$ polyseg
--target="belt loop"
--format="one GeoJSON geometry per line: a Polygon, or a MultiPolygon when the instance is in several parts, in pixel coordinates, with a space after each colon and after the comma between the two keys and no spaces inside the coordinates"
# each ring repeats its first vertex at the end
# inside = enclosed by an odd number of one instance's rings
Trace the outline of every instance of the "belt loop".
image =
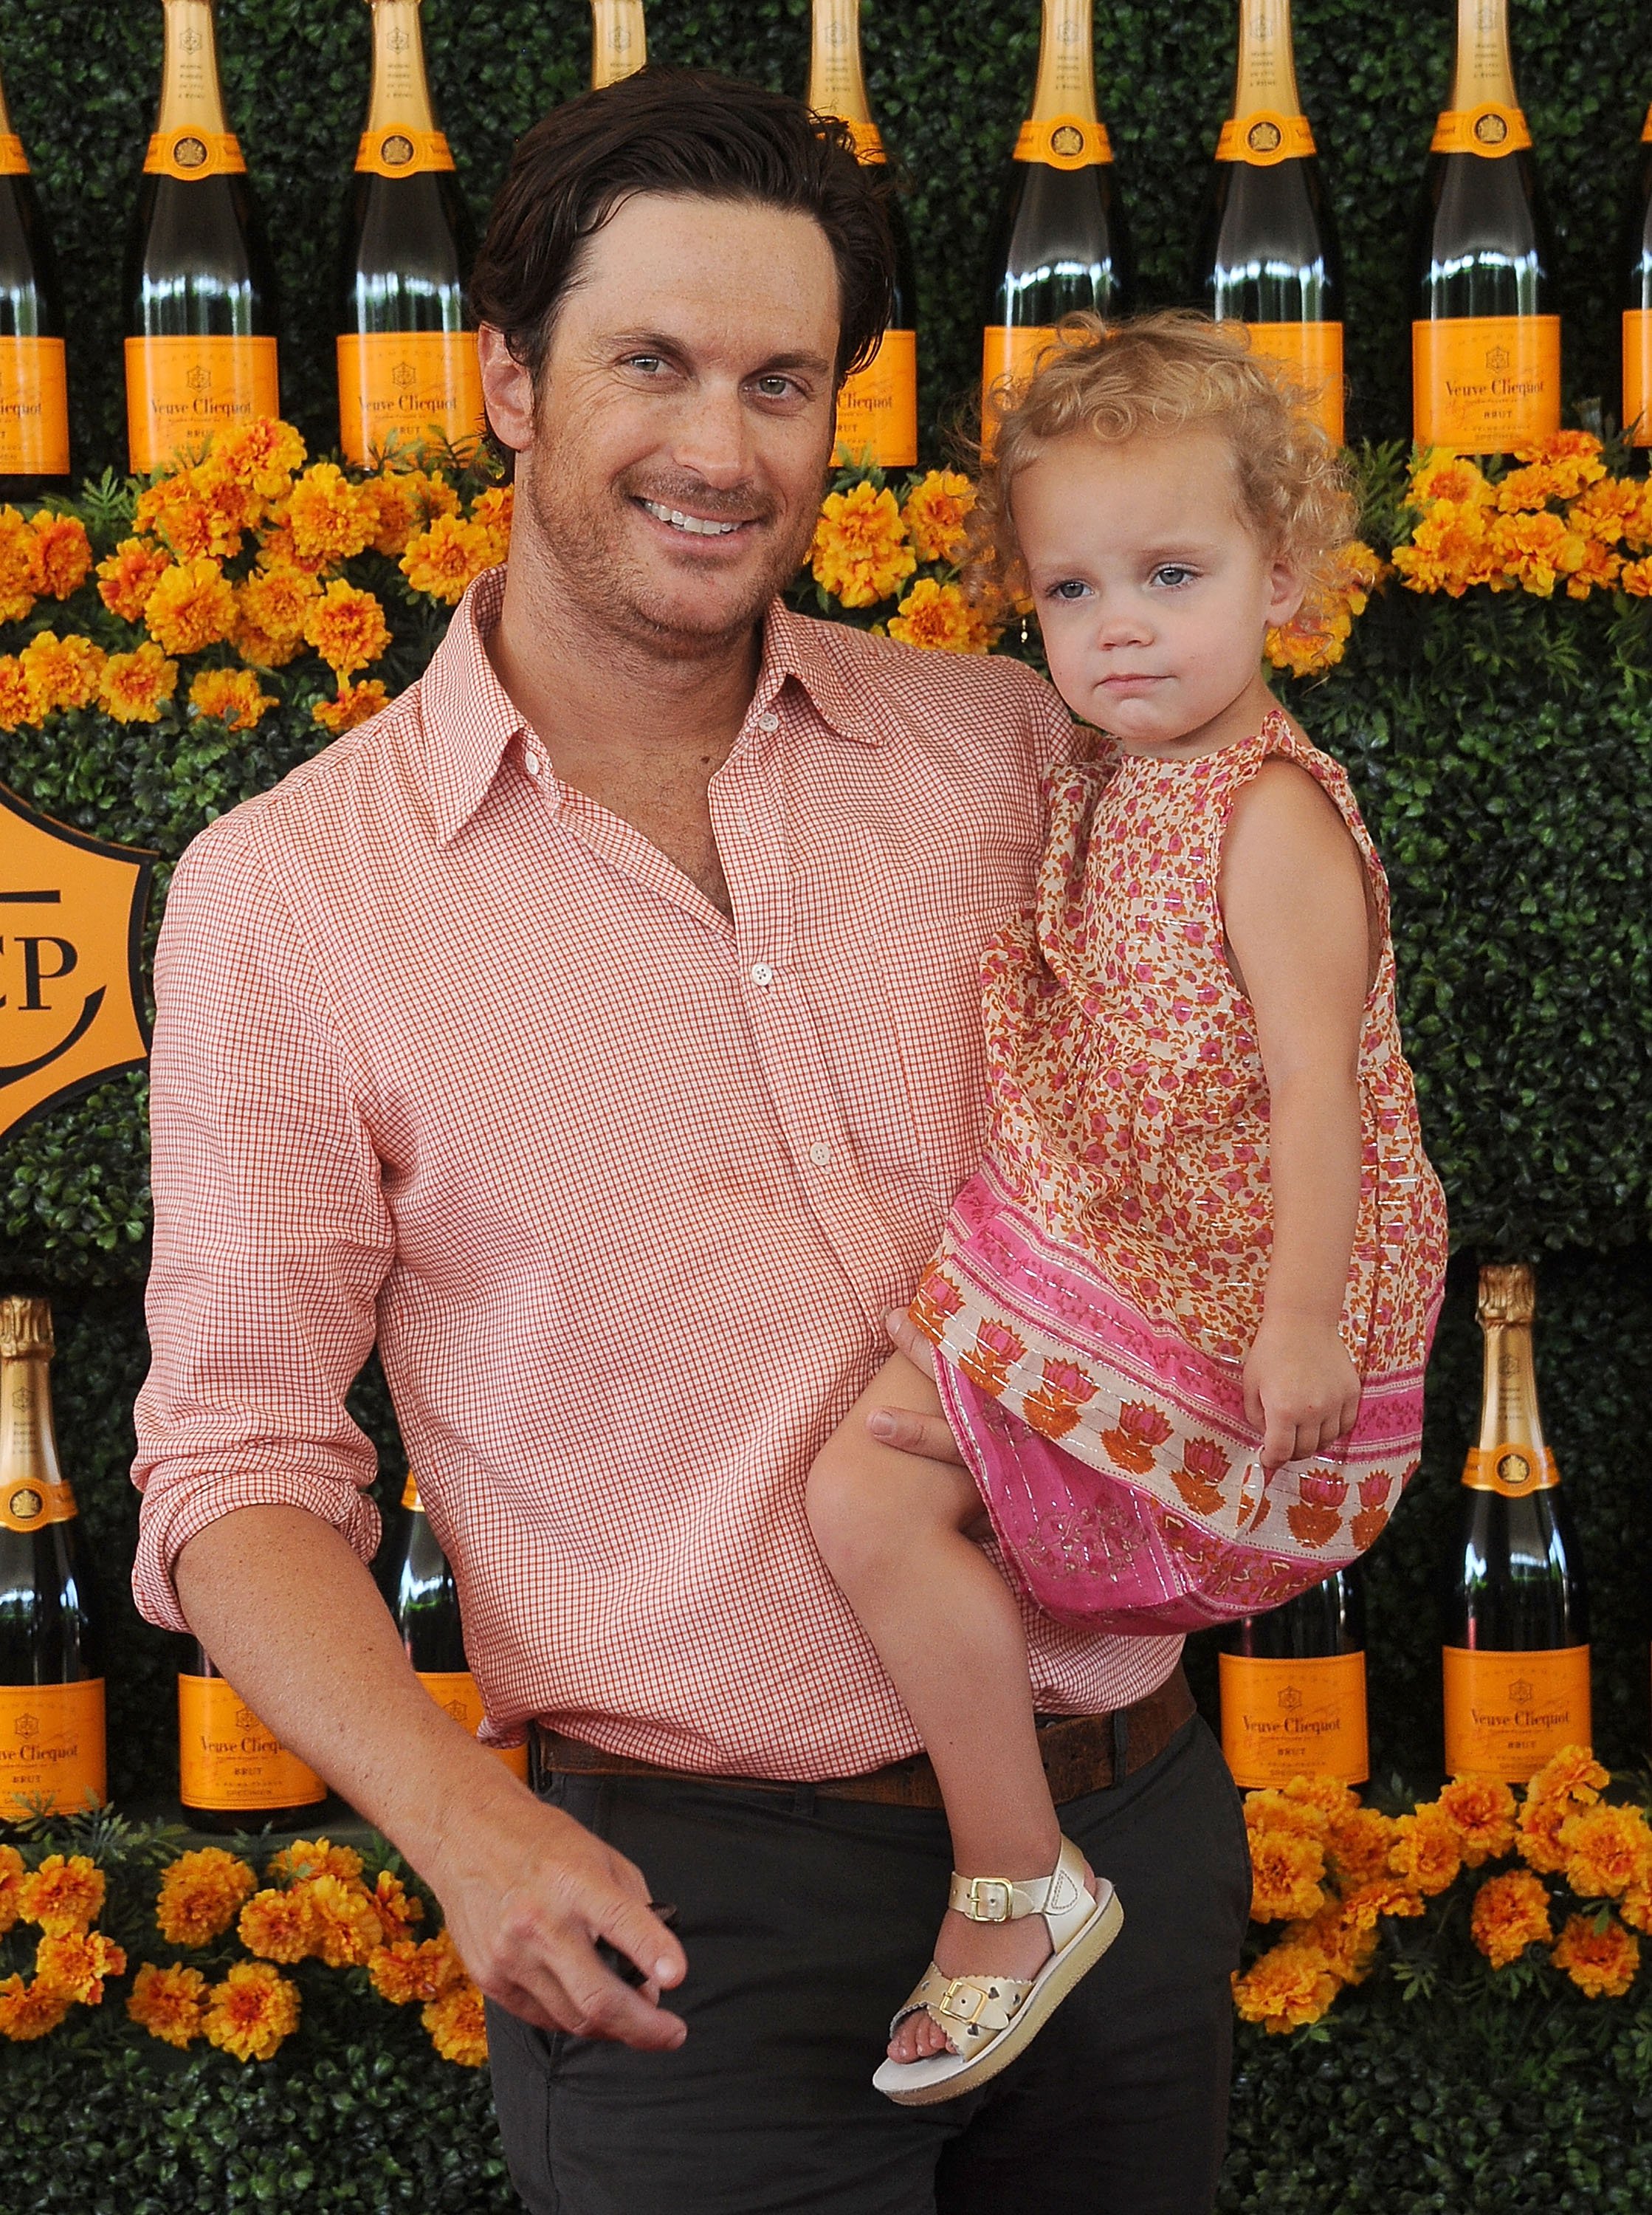
{"type": "Polygon", "coordinates": [[[1111,1715],[1113,1770],[1113,1782],[1115,1786],[1125,1782],[1129,1773],[1129,1720],[1128,1709],[1118,1709],[1111,1715]]]}
{"type": "Polygon", "coordinates": [[[816,1791],[814,1784],[809,1782],[797,1782],[794,1786],[793,1799],[793,1813],[797,1818],[811,1819],[816,1813],[816,1791]]]}

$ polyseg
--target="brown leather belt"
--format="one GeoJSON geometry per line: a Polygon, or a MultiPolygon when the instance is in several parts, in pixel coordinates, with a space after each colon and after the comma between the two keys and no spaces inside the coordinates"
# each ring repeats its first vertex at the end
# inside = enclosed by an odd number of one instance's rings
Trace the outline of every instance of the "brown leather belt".
{"type": "MultiPolygon", "coordinates": [[[[1162,1687],[1126,1709],[1093,1716],[1039,1718],[1037,1739],[1053,1799],[1058,1805],[1111,1785],[1153,1760],[1196,1711],[1184,1672],[1179,1664],[1162,1687]]],[[[920,1754],[861,1776],[798,1783],[735,1776],[709,1776],[678,1771],[603,1751],[566,1734],[535,1725],[540,1773],[668,1779],[693,1784],[933,1809],[944,1804],[929,1758],[920,1754]]]]}

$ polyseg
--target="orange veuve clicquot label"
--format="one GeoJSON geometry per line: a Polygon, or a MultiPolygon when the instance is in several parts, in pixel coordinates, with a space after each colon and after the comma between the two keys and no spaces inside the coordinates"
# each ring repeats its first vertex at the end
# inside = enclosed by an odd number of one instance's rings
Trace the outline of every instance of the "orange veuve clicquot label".
{"type": "Polygon", "coordinates": [[[256,1811],[312,1805],[325,1799],[327,1788],[317,1775],[282,1746],[225,1680],[180,1673],[178,1679],[180,1798],[186,1806],[216,1811],[256,1811]]]}
{"type": "Polygon", "coordinates": [[[366,465],[372,449],[412,445],[439,438],[456,446],[477,440],[484,427],[484,411],[474,333],[457,331],[401,334],[341,334],[337,341],[341,446],[349,462],[366,465]]]}
{"type": "Polygon", "coordinates": [[[1218,161],[1241,162],[1252,166],[1273,166],[1286,160],[1312,156],[1316,150],[1311,127],[1305,115],[1289,115],[1273,110],[1258,110],[1242,117],[1230,118],[1222,125],[1216,152],[1218,161]]]}
{"type": "Polygon", "coordinates": [[[1341,445],[1344,433],[1343,327],[1339,322],[1252,322],[1246,325],[1253,353],[1282,364],[1310,401],[1312,414],[1332,444],[1341,445]]]}
{"type": "Polygon", "coordinates": [[[150,473],[171,461],[179,450],[199,446],[209,434],[280,413],[277,341],[270,336],[127,337],[125,347],[130,466],[136,474],[150,473]]]}
{"type": "Polygon", "coordinates": [[[70,458],[64,341],[58,337],[0,337],[0,475],[64,476],[69,472],[70,458]]]}
{"type": "Polygon", "coordinates": [[[1042,354],[1057,341],[1055,326],[988,327],[983,329],[982,381],[982,446],[989,458],[994,440],[994,426],[992,405],[994,396],[1013,397],[1031,376],[1042,354]]]}
{"type": "Polygon", "coordinates": [[[1622,341],[1622,419],[1626,436],[1635,446],[1652,445],[1652,311],[1631,310],[1624,312],[1622,341]]]}
{"type": "Polygon", "coordinates": [[[218,175],[245,174],[246,163],[234,133],[213,132],[187,127],[151,135],[144,165],[146,173],[165,175],[187,182],[218,175]]]}
{"type": "Polygon", "coordinates": [[[1414,435],[1417,445],[1471,454],[1502,453],[1551,435],[1559,428],[1561,353],[1560,318],[1551,314],[1533,316],[1418,320],[1412,326],[1414,435]]]}
{"type": "Polygon", "coordinates": [[[1282,1785],[1298,1775],[1325,1777],[1353,1785],[1368,1778],[1365,1656],[1361,1653],[1302,1660],[1260,1660],[1222,1653],[1219,1657],[1222,1746],[1235,1783],[1246,1789],[1282,1785]]]}
{"type": "Polygon", "coordinates": [[[867,455],[875,464],[884,469],[912,467],[917,460],[916,339],[913,330],[886,329],[872,361],[847,379],[838,396],[836,458],[842,463],[856,463],[867,455]]]}
{"type": "Polygon", "coordinates": [[[1489,101],[1467,110],[1446,110],[1439,115],[1429,150],[1440,154],[1471,153],[1484,158],[1496,158],[1531,146],[1533,141],[1521,109],[1489,101]]]}
{"type": "Polygon", "coordinates": [[[1113,157],[1106,126],[1095,120],[1068,114],[1045,120],[1027,120],[1022,123],[1013,150],[1014,160],[1043,163],[1059,169],[1072,170],[1111,163],[1113,157]]]}
{"type": "Polygon", "coordinates": [[[105,1687],[102,1678],[37,1686],[0,1686],[0,1822],[16,1819],[23,1812],[17,1801],[48,1801],[56,1813],[81,1812],[89,1796],[100,1805],[106,1798],[105,1687]]]}
{"type": "Polygon", "coordinates": [[[1478,1447],[1469,1451],[1461,1481],[1468,1488],[1496,1492],[1505,1497],[1518,1498],[1559,1485],[1559,1472],[1552,1453],[1527,1445],[1502,1443],[1488,1448],[1478,1447]]]}
{"type": "Polygon", "coordinates": [[[444,133],[397,126],[363,133],[359,141],[355,170],[395,178],[433,171],[453,171],[456,165],[444,133]]]}
{"type": "Polygon", "coordinates": [[[878,126],[873,122],[859,120],[850,118],[837,118],[851,133],[857,157],[862,163],[882,163],[886,160],[886,152],[878,126]]]}
{"type": "MultiPolygon", "coordinates": [[[[468,1672],[418,1672],[420,1682],[437,1704],[474,1736],[484,1718],[483,1703],[473,1677],[468,1672]]],[[[528,1749],[526,1746],[487,1748],[517,1777],[526,1782],[528,1773],[528,1749]]]]}
{"type": "Polygon", "coordinates": [[[0,175],[29,175],[29,168],[21,136],[12,132],[0,132],[0,175]]]}
{"type": "Polygon", "coordinates": [[[1478,1651],[1447,1647],[1443,1654],[1446,1765],[1449,1774],[1483,1773],[1511,1783],[1526,1782],[1560,1747],[1591,1743],[1589,1647],[1581,1647],[1520,1653],[1478,1651]]]}

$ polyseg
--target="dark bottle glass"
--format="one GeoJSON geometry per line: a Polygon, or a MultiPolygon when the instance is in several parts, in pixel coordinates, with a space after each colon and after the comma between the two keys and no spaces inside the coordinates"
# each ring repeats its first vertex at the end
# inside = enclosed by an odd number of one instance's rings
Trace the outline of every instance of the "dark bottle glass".
{"type": "Polygon", "coordinates": [[[1221,1634],[1219,1660],[1223,1750],[1237,1782],[1248,1789],[1281,1785],[1295,1776],[1327,1776],[1351,1785],[1369,1776],[1365,1675],[1366,1621],[1363,1577],[1356,1562],[1275,1609],[1232,1623],[1221,1634]]]}
{"type": "Polygon", "coordinates": [[[303,1828],[313,1822],[328,1795],[324,1782],[281,1745],[217,1670],[199,1640],[180,1640],[178,1684],[180,1766],[180,1800],[187,1819],[199,1830],[222,1834],[271,1828],[278,1831],[303,1828]]]}
{"type": "Polygon", "coordinates": [[[44,1300],[8,1297],[0,1302],[0,1831],[25,1818],[34,1804],[75,1813],[106,1795],[104,1644],[101,1617],[73,1493],[60,1468],[52,1420],[48,1369],[54,1351],[50,1310],[44,1300]]]}
{"type": "Polygon", "coordinates": [[[70,481],[70,447],[67,403],[64,313],[55,255],[20,138],[15,134],[0,91],[0,501],[25,502],[67,488],[70,481]]]}

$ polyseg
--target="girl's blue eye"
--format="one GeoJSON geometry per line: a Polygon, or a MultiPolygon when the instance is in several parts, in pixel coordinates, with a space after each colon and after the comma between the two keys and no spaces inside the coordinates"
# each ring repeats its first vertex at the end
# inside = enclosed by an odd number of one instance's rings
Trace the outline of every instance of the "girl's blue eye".
{"type": "Polygon", "coordinates": [[[1172,563],[1162,565],[1153,573],[1153,582],[1174,589],[1191,580],[1196,574],[1189,566],[1172,563]]]}
{"type": "Polygon", "coordinates": [[[1062,580],[1050,588],[1049,598],[1060,601],[1072,601],[1082,597],[1089,589],[1081,580],[1068,579],[1062,580]]]}

